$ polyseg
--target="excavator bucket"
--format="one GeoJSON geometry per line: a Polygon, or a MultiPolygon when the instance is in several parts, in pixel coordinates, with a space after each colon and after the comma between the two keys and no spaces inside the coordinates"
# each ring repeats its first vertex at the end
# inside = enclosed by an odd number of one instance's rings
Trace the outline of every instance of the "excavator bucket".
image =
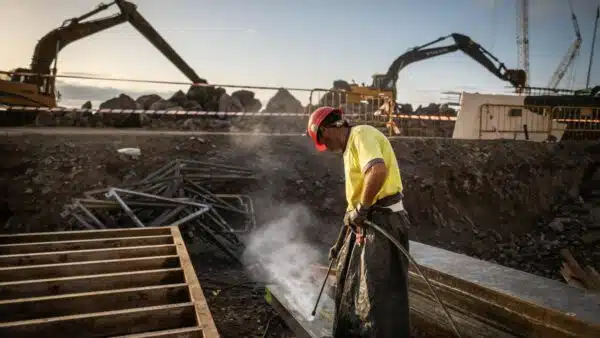
{"type": "Polygon", "coordinates": [[[527,75],[525,71],[521,69],[508,69],[506,72],[506,77],[509,82],[515,87],[518,88],[522,88],[526,85],[527,79],[527,75]]]}

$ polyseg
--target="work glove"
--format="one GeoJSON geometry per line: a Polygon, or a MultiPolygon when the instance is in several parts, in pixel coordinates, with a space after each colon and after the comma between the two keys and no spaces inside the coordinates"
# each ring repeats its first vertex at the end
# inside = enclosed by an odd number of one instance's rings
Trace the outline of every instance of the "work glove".
{"type": "Polygon", "coordinates": [[[370,209],[364,207],[359,203],[356,208],[347,212],[344,217],[344,225],[351,227],[354,231],[358,227],[364,227],[364,222],[367,218],[370,209]]]}
{"type": "Polygon", "coordinates": [[[331,262],[333,260],[337,259],[338,252],[337,251],[337,245],[335,245],[330,248],[328,258],[329,262],[331,262]]]}
{"type": "Polygon", "coordinates": [[[364,222],[367,218],[369,212],[368,208],[363,207],[361,204],[358,204],[356,208],[346,213],[344,219],[344,224],[351,228],[356,235],[356,243],[361,246],[364,242],[364,236],[362,228],[364,228],[365,224],[364,222]]]}

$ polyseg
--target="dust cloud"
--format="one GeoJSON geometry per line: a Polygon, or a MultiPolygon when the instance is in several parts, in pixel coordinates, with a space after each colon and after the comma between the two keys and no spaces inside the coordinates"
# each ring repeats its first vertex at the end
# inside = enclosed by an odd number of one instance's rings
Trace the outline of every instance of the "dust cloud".
{"type": "Polygon", "coordinates": [[[274,283],[285,289],[288,303],[293,305],[296,311],[307,318],[310,317],[320,287],[311,282],[310,266],[323,259],[323,254],[315,247],[309,244],[304,235],[314,221],[309,209],[301,205],[287,205],[281,207],[287,214],[268,223],[253,233],[247,242],[246,250],[242,258],[248,267],[258,262],[262,271],[270,283],[274,283]]]}

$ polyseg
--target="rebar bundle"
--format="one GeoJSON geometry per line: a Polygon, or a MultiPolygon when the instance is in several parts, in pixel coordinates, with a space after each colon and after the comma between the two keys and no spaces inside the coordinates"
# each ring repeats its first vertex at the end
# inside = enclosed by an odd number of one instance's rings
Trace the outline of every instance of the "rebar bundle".
{"type": "Polygon", "coordinates": [[[61,216],[69,221],[74,228],[97,229],[131,227],[180,226],[185,234],[190,229],[194,237],[199,237],[221,249],[228,255],[237,260],[242,250],[242,244],[237,235],[251,231],[256,225],[252,200],[247,195],[227,194],[216,194],[206,187],[207,183],[228,183],[235,181],[258,179],[254,172],[246,168],[227,165],[188,160],[174,160],[137,182],[126,184],[122,187],[111,187],[85,192],[83,198],[77,198],[65,207],[61,216]]]}

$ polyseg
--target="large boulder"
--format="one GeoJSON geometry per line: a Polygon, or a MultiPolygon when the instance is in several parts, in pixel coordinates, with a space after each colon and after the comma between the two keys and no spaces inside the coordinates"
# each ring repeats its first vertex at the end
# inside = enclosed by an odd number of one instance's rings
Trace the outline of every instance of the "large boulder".
{"type": "Polygon", "coordinates": [[[110,99],[100,104],[99,107],[101,109],[138,109],[139,107],[136,101],[129,96],[125,94],[120,94],[118,97],[110,99]]]}
{"type": "Polygon", "coordinates": [[[246,112],[259,112],[262,107],[262,103],[257,99],[253,99],[250,103],[244,106],[246,112]]]}
{"type": "Polygon", "coordinates": [[[262,104],[259,100],[255,98],[255,93],[251,91],[247,90],[239,90],[232,93],[231,96],[238,99],[241,103],[244,108],[244,112],[258,112],[262,108],[262,104]]]}
{"type": "Polygon", "coordinates": [[[178,105],[177,103],[172,101],[168,100],[161,99],[151,104],[149,108],[151,110],[165,110],[169,109],[173,107],[177,107],[178,105]]]}
{"type": "Polygon", "coordinates": [[[237,90],[232,93],[231,96],[237,98],[242,104],[246,105],[246,104],[251,102],[255,97],[255,93],[251,91],[247,90],[237,90]]]}
{"type": "Polygon", "coordinates": [[[225,89],[220,87],[215,87],[211,86],[207,87],[201,86],[191,86],[188,91],[186,96],[188,100],[194,101],[198,103],[207,111],[217,111],[219,108],[220,99],[222,94],[226,93],[225,89]]]}
{"type": "MultiPolygon", "coordinates": [[[[101,112],[99,117],[103,124],[107,126],[122,127],[141,127],[140,115],[135,113],[128,114],[122,113],[105,113],[101,112]]],[[[100,104],[98,108],[103,109],[140,109],[140,107],[135,100],[126,94],[122,94],[117,97],[110,99],[100,104]]]]}
{"type": "Polygon", "coordinates": [[[143,95],[139,97],[136,101],[141,108],[147,110],[149,110],[152,105],[153,104],[158,101],[162,100],[162,99],[159,95],[155,94],[152,94],[148,95],[143,95]]]}
{"type": "Polygon", "coordinates": [[[188,97],[187,96],[183,91],[180,90],[176,92],[169,98],[169,101],[176,103],[182,106],[188,101],[188,97]]]}
{"type": "Polygon", "coordinates": [[[219,101],[219,112],[242,112],[244,111],[244,107],[243,105],[237,97],[231,96],[225,93],[223,93],[220,98],[219,101]]]}
{"type": "Polygon", "coordinates": [[[202,105],[199,103],[195,101],[189,100],[185,100],[181,105],[185,110],[192,111],[202,111],[204,110],[202,105]]]}
{"type": "Polygon", "coordinates": [[[276,93],[267,103],[265,110],[267,112],[274,112],[297,113],[302,113],[304,110],[304,108],[299,100],[292,95],[287,89],[280,88],[276,93]]]}

